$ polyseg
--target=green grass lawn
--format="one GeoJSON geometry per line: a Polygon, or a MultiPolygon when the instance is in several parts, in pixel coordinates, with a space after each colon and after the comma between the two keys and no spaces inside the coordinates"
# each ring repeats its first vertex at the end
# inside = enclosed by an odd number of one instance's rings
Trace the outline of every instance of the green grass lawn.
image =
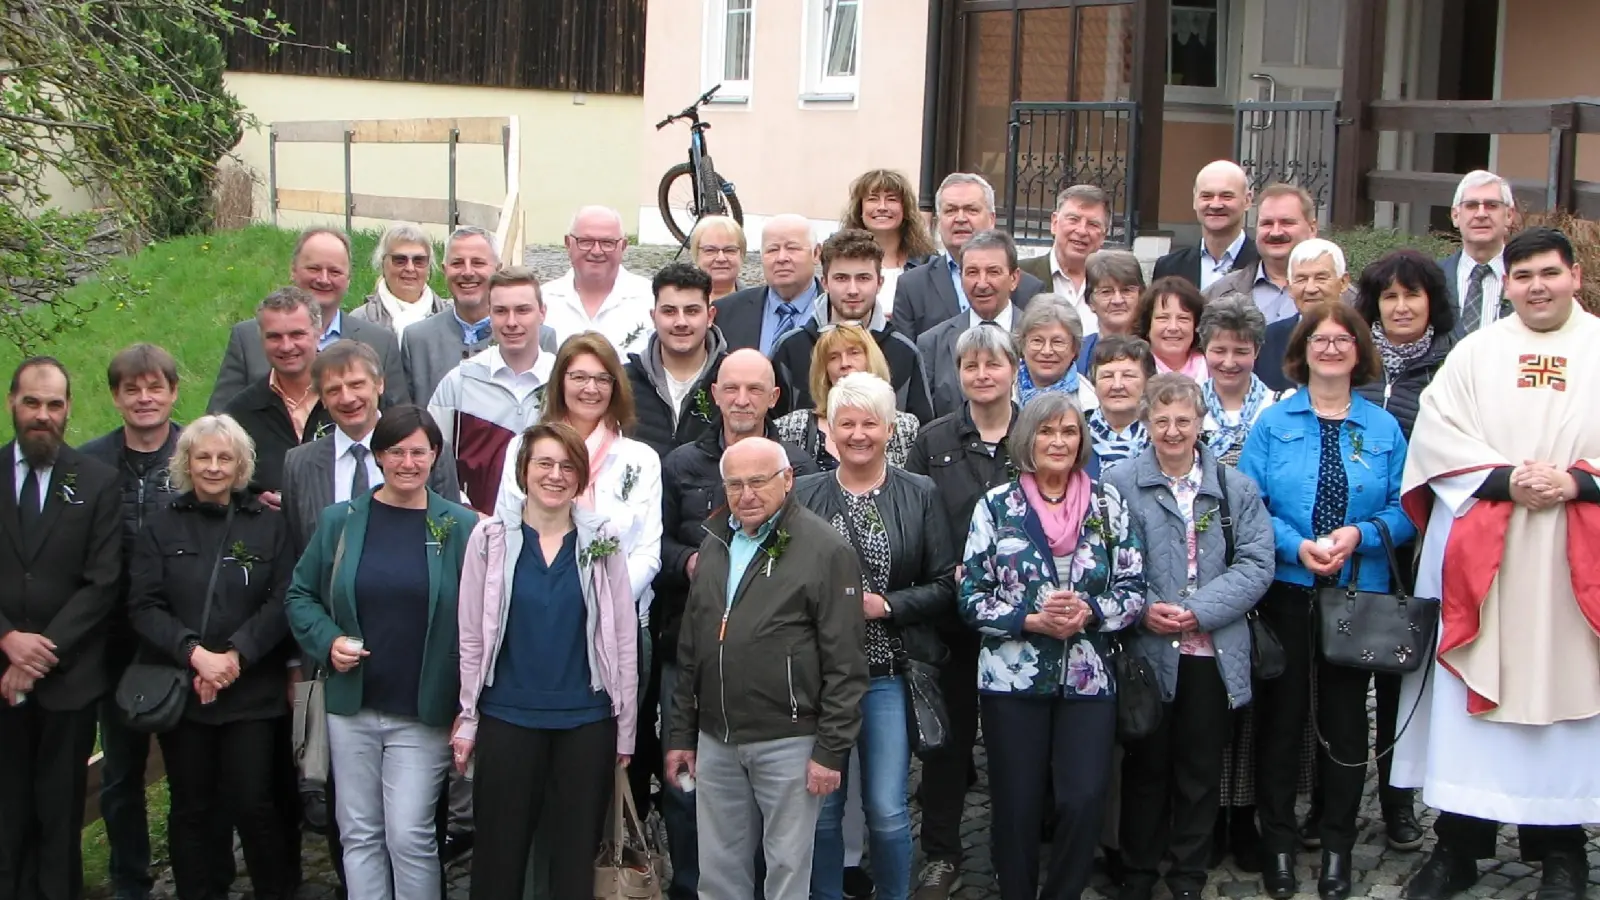
{"type": "MultiPolygon", "coordinates": [[[[109,880],[109,848],[103,820],[96,820],[85,827],[82,838],[82,847],[85,894],[91,897],[109,896],[111,892],[109,880]]],[[[147,788],[146,797],[151,847],[151,857],[154,867],[164,867],[168,860],[167,814],[169,806],[169,798],[165,778],[147,788]]]]}

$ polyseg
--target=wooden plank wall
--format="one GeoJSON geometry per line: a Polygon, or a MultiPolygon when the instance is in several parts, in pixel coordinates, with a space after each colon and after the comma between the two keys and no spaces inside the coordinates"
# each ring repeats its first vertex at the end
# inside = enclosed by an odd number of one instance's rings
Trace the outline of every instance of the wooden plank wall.
{"type": "Polygon", "coordinates": [[[263,19],[268,7],[295,30],[294,40],[322,49],[344,44],[350,52],[283,46],[272,54],[264,41],[239,33],[226,38],[229,69],[242,72],[349,77],[397,81],[639,95],[643,93],[646,0],[241,0],[238,13],[263,19]]]}

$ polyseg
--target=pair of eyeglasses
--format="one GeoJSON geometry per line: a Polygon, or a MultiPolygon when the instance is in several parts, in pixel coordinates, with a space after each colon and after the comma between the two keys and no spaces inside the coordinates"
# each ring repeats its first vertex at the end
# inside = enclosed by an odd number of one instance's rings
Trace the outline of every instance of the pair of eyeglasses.
{"type": "Polygon", "coordinates": [[[1350,335],[1319,335],[1311,335],[1307,341],[1308,345],[1315,350],[1321,351],[1325,350],[1331,346],[1341,351],[1353,347],[1356,343],[1355,337],[1350,335]]]}
{"type": "Polygon", "coordinates": [[[426,461],[433,452],[431,448],[414,448],[392,447],[381,452],[385,459],[396,464],[409,460],[420,462],[426,461]]]}
{"type": "Polygon", "coordinates": [[[572,476],[576,474],[577,468],[575,464],[567,460],[558,460],[547,457],[534,457],[529,461],[532,468],[541,475],[547,475],[551,472],[558,470],[564,476],[572,476]]]}
{"type": "Polygon", "coordinates": [[[1072,348],[1072,343],[1069,339],[1061,338],[1053,338],[1047,339],[1041,336],[1034,336],[1027,339],[1026,344],[1027,349],[1034,352],[1041,352],[1047,348],[1054,352],[1064,354],[1069,353],[1072,348]]]}
{"type": "Polygon", "coordinates": [[[1504,209],[1506,205],[1502,200],[1495,199],[1483,200],[1469,199],[1463,201],[1459,204],[1462,209],[1470,213],[1475,213],[1481,210],[1488,212],[1496,212],[1504,209]]]}
{"type": "Polygon", "coordinates": [[[581,238],[575,235],[569,235],[579,250],[587,252],[598,248],[605,252],[613,252],[621,245],[622,239],[581,238]]]}
{"type": "Polygon", "coordinates": [[[397,268],[404,268],[409,266],[416,268],[428,268],[430,260],[426,254],[409,255],[396,253],[388,256],[391,264],[397,268]]]}
{"type": "Polygon", "coordinates": [[[616,380],[612,375],[605,373],[569,372],[565,376],[568,383],[576,387],[583,388],[588,386],[592,383],[601,388],[609,388],[615,385],[616,380]]]}
{"type": "Polygon", "coordinates": [[[763,476],[755,476],[745,479],[737,479],[725,480],[723,484],[728,496],[735,497],[741,495],[747,488],[758,492],[769,485],[785,471],[781,469],[769,475],[763,476]]]}
{"type": "Polygon", "coordinates": [[[1158,433],[1164,432],[1175,426],[1181,431],[1188,431],[1196,425],[1197,419],[1190,417],[1180,417],[1173,419],[1162,417],[1150,421],[1150,429],[1158,433]]]}
{"type": "Polygon", "coordinates": [[[737,246],[722,246],[700,245],[699,252],[703,255],[711,257],[737,257],[741,255],[741,249],[737,246]]]}

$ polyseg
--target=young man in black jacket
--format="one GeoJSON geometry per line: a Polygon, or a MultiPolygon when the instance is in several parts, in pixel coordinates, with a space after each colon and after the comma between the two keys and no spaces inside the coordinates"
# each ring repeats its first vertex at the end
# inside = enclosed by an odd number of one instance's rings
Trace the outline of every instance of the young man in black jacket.
{"type": "Polygon", "coordinates": [[[633,437],[654,449],[664,459],[675,448],[696,441],[711,428],[715,412],[709,392],[727,350],[724,336],[714,324],[716,312],[709,299],[711,281],[708,274],[687,263],[672,263],[660,270],[652,280],[654,303],[652,314],[655,330],[642,353],[630,354],[624,369],[632,387],[636,410],[636,428],[633,437]]]}
{"type": "MultiPolygon", "coordinates": [[[[82,446],[80,452],[118,471],[121,487],[124,561],[117,605],[110,622],[106,662],[109,681],[114,684],[132,660],[138,644],[127,618],[127,565],[135,540],[148,517],[177,496],[170,479],[170,462],[181,428],[170,419],[178,394],[177,362],[167,350],[149,343],[136,343],[119,352],[109,363],[107,377],[112,399],[125,424],[82,446]]],[[[144,780],[150,745],[149,735],[127,728],[109,695],[101,700],[99,717],[102,763],[100,805],[110,850],[109,871],[115,900],[148,900],[153,885],[144,780]]],[[[232,860],[232,843],[221,851],[232,860]]]]}

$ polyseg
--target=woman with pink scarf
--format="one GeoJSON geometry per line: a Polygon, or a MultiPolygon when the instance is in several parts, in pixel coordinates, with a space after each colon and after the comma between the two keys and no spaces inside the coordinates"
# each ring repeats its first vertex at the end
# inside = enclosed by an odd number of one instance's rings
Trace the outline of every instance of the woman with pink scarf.
{"type": "Polygon", "coordinates": [[[1177,372],[1188,376],[1199,384],[1205,382],[1209,376],[1206,358],[1198,343],[1197,334],[1198,324],[1205,305],[1204,296],[1185,278],[1174,275],[1155,280],[1142,296],[1135,317],[1134,335],[1149,342],[1155,358],[1157,373],[1177,372]]]}

